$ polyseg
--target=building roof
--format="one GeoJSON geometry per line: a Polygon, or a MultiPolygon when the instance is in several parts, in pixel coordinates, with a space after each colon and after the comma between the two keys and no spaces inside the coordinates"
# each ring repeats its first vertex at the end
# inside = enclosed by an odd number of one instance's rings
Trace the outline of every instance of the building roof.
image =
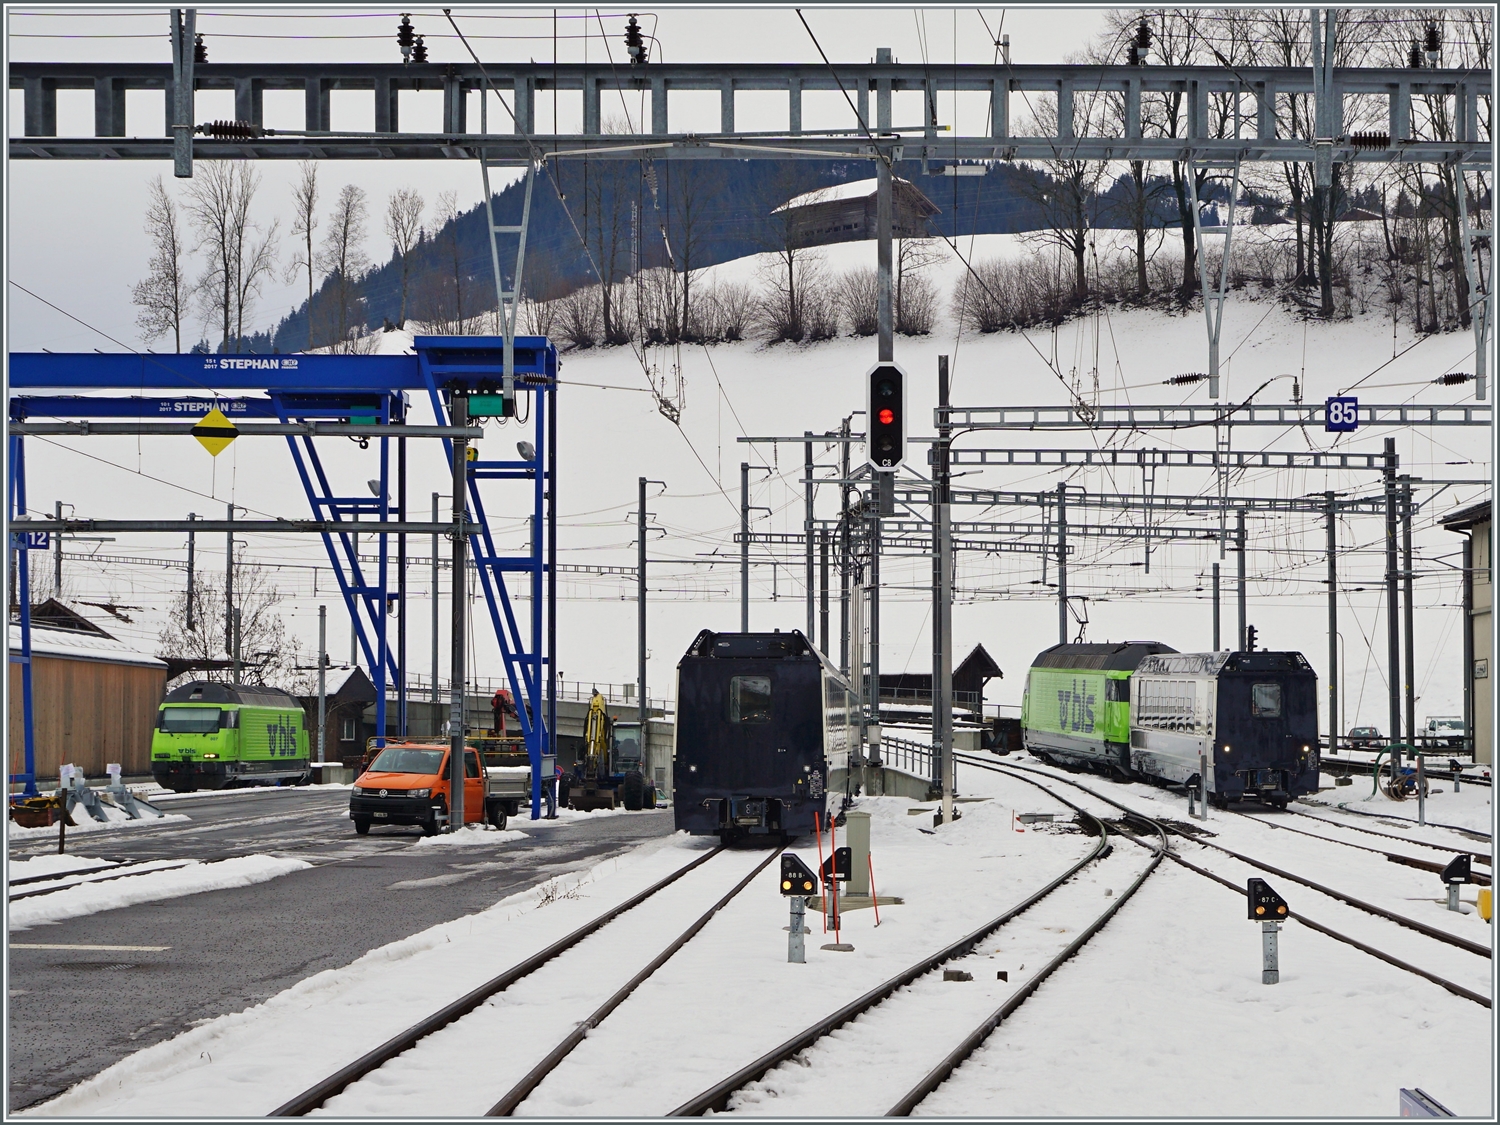
{"type": "Polygon", "coordinates": [[[57,599],[50,597],[43,602],[32,607],[31,616],[33,626],[46,626],[54,629],[88,633],[101,636],[112,637],[110,633],[84,612],[69,606],[57,599]]]}
{"type": "MultiPolygon", "coordinates": [[[[166,670],[167,664],[156,657],[135,649],[123,642],[104,634],[72,628],[58,628],[34,623],[31,633],[31,644],[33,656],[90,661],[141,666],[166,670]]],[[[20,629],[13,621],[9,633],[9,650],[11,654],[20,655],[20,629]]]]}
{"type": "MultiPolygon", "coordinates": [[[[878,182],[876,178],[868,178],[822,188],[797,196],[774,209],[772,214],[818,205],[854,199],[866,199],[875,195],[878,182]]],[[[938,214],[939,210],[913,183],[898,177],[893,177],[893,193],[898,192],[905,197],[907,202],[914,204],[925,214],[938,214]]]]}
{"type": "Polygon", "coordinates": [[[1485,500],[1457,510],[1442,518],[1441,523],[1445,529],[1456,532],[1468,531],[1478,524],[1491,522],[1491,500],[1485,500]]]}

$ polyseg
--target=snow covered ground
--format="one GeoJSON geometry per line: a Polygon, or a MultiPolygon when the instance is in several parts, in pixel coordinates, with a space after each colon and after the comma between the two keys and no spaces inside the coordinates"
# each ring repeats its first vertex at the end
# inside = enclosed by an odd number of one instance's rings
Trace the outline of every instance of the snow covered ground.
{"type": "MultiPolygon", "coordinates": [[[[1397,1087],[1419,1085],[1461,1115],[1489,1115],[1493,1043],[1486,1009],[1293,922],[1283,928],[1280,985],[1260,984],[1260,934],[1237,895],[1167,861],[1078,957],[1062,966],[918,1112],[994,1116],[1394,1116],[1397,1087]],[[1230,1062],[1204,1069],[1205,1051],[1230,1062]]],[[[959,822],[933,830],[924,805],[899,798],[867,798],[877,888],[903,904],[846,913],[841,935],[853,952],[823,951],[820,915],[811,913],[806,965],[786,963],[786,911],[772,864],[583,1042],[519,1109],[526,1116],[662,1115],[900,969],[983,924],[1076,862],[1092,845],[1064,807],[1029,785],[975,769],[960,769],[965,802],[959,822]],[[1056,812],[1057,822],[1018,829],[1015,812],[1056,812]]],[[[261,1115],[399,1031],[702,854],[711,843],[679,835],[649,842],[588,872],[557,879],[303,981],[273,998],[137,1053],[30,1113],[57,1116],[261,1115]]],[[[712,858],[653,899],[337,1096],[320,1112],[331,1116],[483,1114],[573,1027],[764,857],[757,851],[731,851],[712,858]]],[[[960,983],[929,976],[736,1096],[730,1111],[787,1115],[877,1115],[1103,909],[1145,865],[1148,853],[1120,837],[1114,850],[954,964],[974,977],[960,983]]],[[[1213,841],[1360,895],[1394,911],[1488,945],[1492,930],[1475,916],[1444,911],[1435,875],[1217,810],[1207,822],[1213,841]]],[[[1298,912],[1487,994],[1491,962],[1269,877],[1298,912]]],[[[1184,820],[1181,794],[1083,777],[1084,783],[1149,814],[1184,820]]],[[[1181,854],[1237,883],[1257,871],[1177,837],[1181,854]]],[[[1357,841],[1346,813],[1317,809],[1331,824],[1283,816],[1288,826],[1357,841]]],[[[1449,831],[1427,828],[1412,837],[1474,848],[1449,831]]],[[[1092,811],[1118,813],[1062,784],[1058,790],[1092,811]]],[[[1440,854],[1367,836],[1365,844],[1440,854]]],[[[816,864],[815,841],[802,840],[795,851],[816,864]]],[[[1488,804],[1487,790],[1472,797],[1475,814],[1488,804]]]]}
{"type": "Polygon", "coordinates": [[[9,930],[13,932],[93,913],[214,890],[244,887],[313,866],[304,860],[262,855],[251,855],[163,870],[153,870],[100,883],[81,883],[55,893],[26,898],[9,903],[9,930]]]}
{"type": "MultiPolygon", "coordinates": [[[[82,806],[77,807],[72,814],[73,823],[68,824],[65,829],[66,836],[138,829],[173,821],[185,821],[191,818],[179,813],[168,813],[160,817],[147,816],[140,819],[131,819],[124,811],[104,802],[100,802],[108,820],[96,822],[82,806]]],[[[18,841],[42,838],[55,838],[59,831],[57,826],[23,827],[9,821],[6,828],[6,838],[11,841],[18,841]]]]}

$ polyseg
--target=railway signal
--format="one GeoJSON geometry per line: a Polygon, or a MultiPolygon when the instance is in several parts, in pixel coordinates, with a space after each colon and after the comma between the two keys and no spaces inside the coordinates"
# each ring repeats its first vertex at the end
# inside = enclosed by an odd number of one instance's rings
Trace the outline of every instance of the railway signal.
{"type": "Polygon", "coordinates": [[[1459,887],[1471,881],[1471,855],[1467,853],[1460,853],[1444,867],[1441,877],[1447,888],[1447,909],[1458,913],[1461,909],[1459,902],[1459,887]]]}
{"type": "Polygon", "coordinates": [[[1280,923],[1290,915],[1286,901],[1263,880],[1258,878],[1250,878],[1247,885],[1247,909],[1249,919],[1261,922],[1263,950],[1262,984],[1274,984],[1279,982],[1279,960],[1278,939],[1280,923]]]}
{"type": "Polygon", "coordinates": [[[781,873],[780,886],[781,894],[789,899],[790,909],[788,948],[788,963],[805,963],[805,934],[812,932],[805,927],[805,917],[808,897],[816,892],[817,877],[800,858],[790,853],[783,853],[781,859],[781,873]]]}
{"type": "Polygon", "coordinates": [[[875,365],[867,374],[867,456],[872,467],[880,471],[895,472],[904,459],[906,434],[904,404],[906,376],[904,370],[896,364],[887,362],[875,365]]]}

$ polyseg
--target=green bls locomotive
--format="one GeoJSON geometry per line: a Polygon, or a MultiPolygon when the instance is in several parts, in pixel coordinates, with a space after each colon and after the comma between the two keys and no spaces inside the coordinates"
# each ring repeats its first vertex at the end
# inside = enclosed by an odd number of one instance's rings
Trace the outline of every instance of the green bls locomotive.
{"type": "Polygon", "coordinates": [[[178,792],[229,787],[246,784],[302,784],[310,780],[309,743],[302,706],[295,697],[277,688],[195,681],[170,691],[160,708],[152,743],[152,774],[157,783],[178,792]]]}
{"type": "Polygon", "coordinates": [[[1145,656],[1177,651],[1159,642],[1057,644],[1039,653],[1029,671],[1022,704],[1022,725],[1025,748],[1040,758],[1060,764],[1085,765],[1123,775],[1130,772],[1130,677],[1145,656]]]}

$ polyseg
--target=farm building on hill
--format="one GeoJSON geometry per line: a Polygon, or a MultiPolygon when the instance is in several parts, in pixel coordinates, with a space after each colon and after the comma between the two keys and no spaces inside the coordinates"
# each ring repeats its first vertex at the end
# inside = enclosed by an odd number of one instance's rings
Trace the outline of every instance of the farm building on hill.
{"type": "MultiPolygon", "coordinates": [[[[106,763],[119,762],[125,775],[150,774],[150,747],[158,708],[165,694],[167,663],[117,639],[89,619],[52,598],[33,611],[32,656],[35,764],[37,778],[57,778],[61,764],[74,764],[88,777],[104,777],[106,763]]],[[[20,634],[17,622],[12,619],[9,638],[10,692],[8,739],[10,772],[17,775],[25,769],[20,634]]]]}
{"type": "MultiPolygon", "coordinates": [[[[782,216],[788,227],[788,243],[798,246],[811,246],[876,238],[877,179],[871,178],[820,189],[797,196],[773,210],[772,215],[782,216]]],[[[904,179],[893,178],[893,233],[895,238],[920,238],[929,236],[927,220],[941,212],[918,188],[904,179]]]]}

